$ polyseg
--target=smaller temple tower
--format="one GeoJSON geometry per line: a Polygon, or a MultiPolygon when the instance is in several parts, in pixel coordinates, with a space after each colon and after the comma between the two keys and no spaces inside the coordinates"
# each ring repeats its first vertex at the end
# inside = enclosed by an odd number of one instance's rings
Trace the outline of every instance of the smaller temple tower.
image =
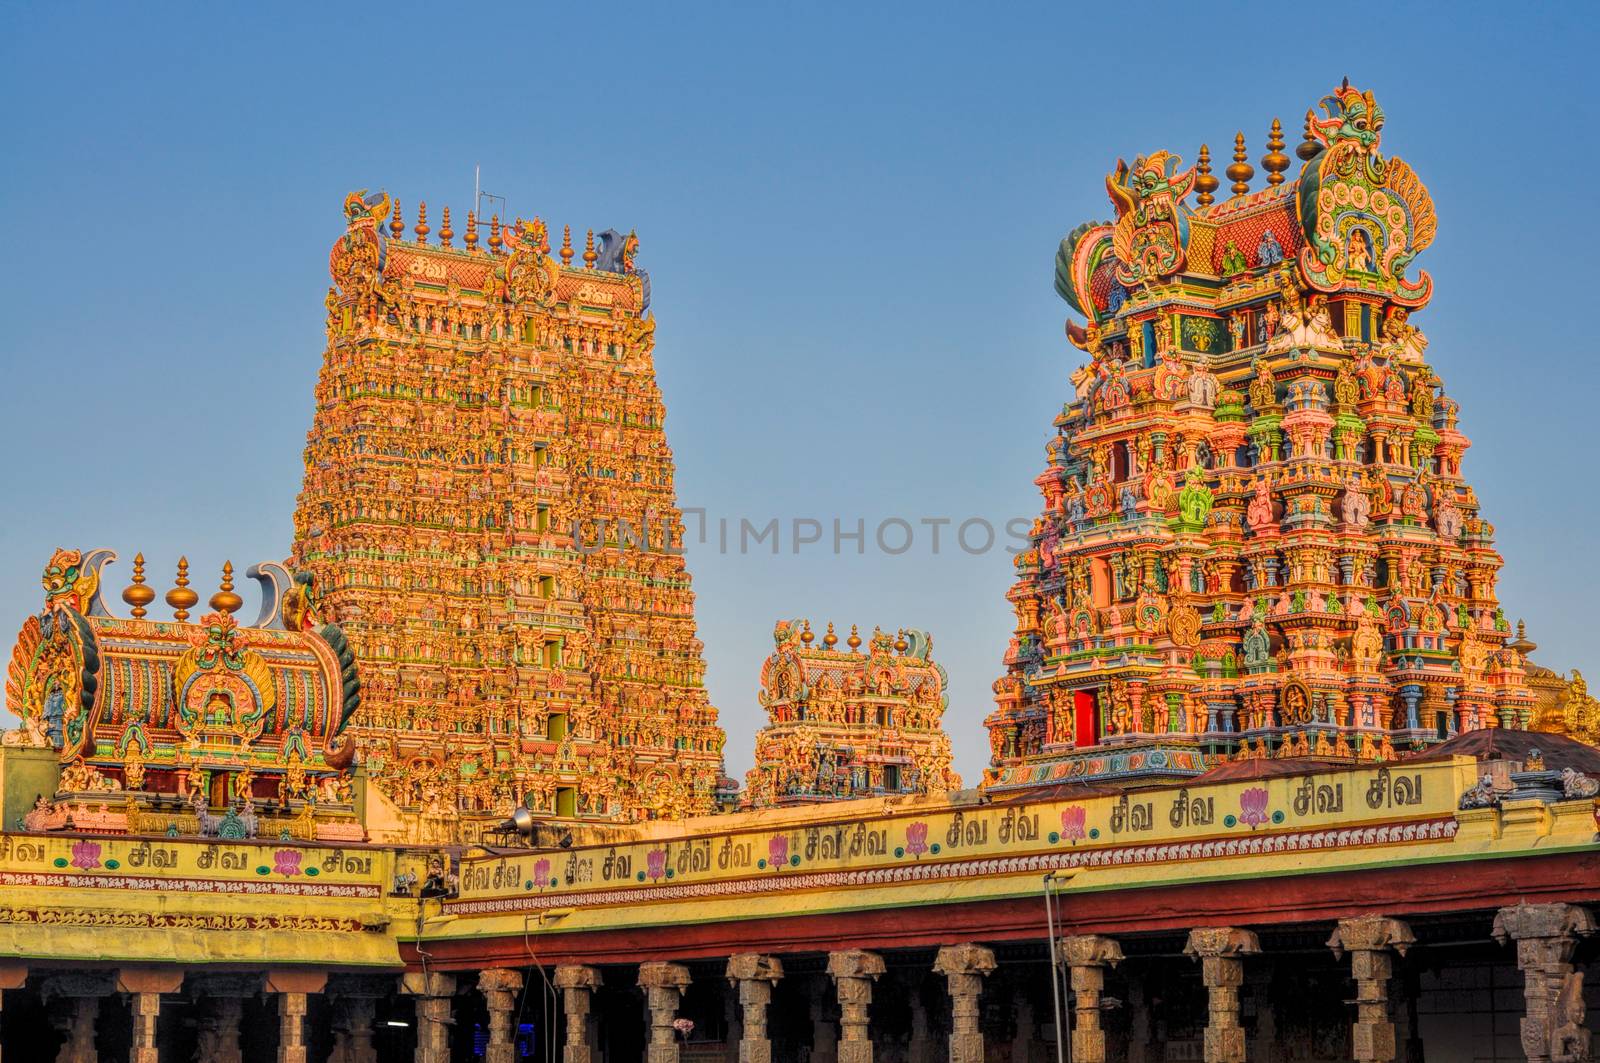
{"type": "Polygon", "coordinates": [[[771,722],[756,736],[756,767],[747,773],[745,807],[756,808],[899,794],[914,794],[960,788],[960,778],[951,769],[951,748],[940,723],[946,706],[946,672],[930,658],[932,639],[921,631],[901,630],[895,638],[876,628],[865,646],[854,625],[841,651],[831,622],[817,647],[809,621],[779,621],[774,630],[775,650],[763,663],[759,699],[771,722]]]}

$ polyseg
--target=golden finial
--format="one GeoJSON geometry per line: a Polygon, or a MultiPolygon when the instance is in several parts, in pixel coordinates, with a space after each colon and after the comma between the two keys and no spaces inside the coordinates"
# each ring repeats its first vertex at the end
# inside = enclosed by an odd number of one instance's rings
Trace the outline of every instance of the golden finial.
{"type": "Polygon", "coordinates": [[[233,567],[230,561],[225,561],[220,589],[209,598],[209,605],[214,611],[230,615],[242,606],[242,599],[233,591],[233,567]]]}
{"type": "Polygon", "coordinates": [[[848,639],[846,640],[851,652],[856,652],[862,643],[862,640],[859,635],[857,625],[853,624],[848,639]]]}
{"type": "Polygon", "coordinates": [[[1249,192],[1249,182],[1254,174],[1254,168],[1249,164],[1242,131],[1236,133],[1234,161],[1225,171],[1225,175],[1233,182],[1231,189],[1235,196],[1241,196],[1249,192]]]}
{"type": "Polygon", "coordinates": [[[583,257],[586,269],[594,269],[598,256],[594,248],[594,235],[592,230],[588,230],[586,241],[586,247],[583,257]]]}
{"type": "Polygon", "coordinates": [[[146,615],[146,608],[156,597],[154,590],[147,585],[144,572],[145,560],[141,551],[134,557],[132,584],[123,591],[122,598],[131,607],[131,616],[135,619],[143,619],[146,615]]]}
{"type": "Polygon", "coordinates": [[[444,206],[442,213],[442,222],[439,234],[442,246],[447,247],[451,246],[451,242],[454,234],[451,228],[450,217],[450,207],[444,206]]]}
{"type": "Polygon", "coordinates": [[[815,636],[811,628],[809,620],[808,619],[803,622],[803,629],[800,636],[802,643],[808,646],[814,641],[815,636]]]}
{"type": "Polygon", "coordinates": [[[1529,655],[1537,649],[1537,644],[1527,639],[1525,620],[1519,620],[1516,629],[1516,640],[1509,644],[1509,648],[1515,650],[1524,656],[1529,655]]]}
{"type": "Polygon", "coordinates": [[[574,252],[571,242],[571,234],[570,225],[566,225],[564,228],[562,245],[559,252],[563,265],[570,265],[574,252]]]}
{"type": "Polygon", "coordinates": [[[1214,193],[1221,183],[1212,173],[1210,152],[1206,144],[1200,146],[1196,169],[1197,174],[1194,185],[1198,193],[1197,202],[1202,207],[1208,206],[1214,202],[1214,193]]]}
{"type": "Polygon", "coordinates": [[[1308,161],[1321,151],[1321,145],[1312,132],[1314,117],[1314,112],[1308,108],[1305,119],[1303,139],[1296,149],[1296,156],[1304,161],[1308,161]]]}
{"type": "Polygon", "coordinates": [[[401,203],[396,198],[393,202],[392,214],[389,226],[392,238],[398,240],[402,238],[404,230],[401,203]]]}
{"type": "Polygon", "coordinates": [[[1267,143],[1268,153],[1262,157],[1262,168],[1268,172],[1267,183],[1269,187],[1281,184],[1285,179],[1282,173],[1290,166],[1290,158],[1281,151],[1285,145],[1281,121],[1275,117],[1272,122],[1267,143]]]}
{"type": "Polygon", "coordinates": [[[464,242],[468,251],[476,251],[478,238],[476,215],[474,211],[469,211],[466,231],[464,237],[464,242]]]}
{"type": "Polygon", "coordinates": [[[834,624],[830,621],[823,639],[823,643],[826,648],[831,650],[838,642],[838,638],[834,630],[834,624]]]}
{"type": "Polygon", "coordinates": [[[426,222],[426,202],[419,201],[418,217],[414,229],[418,244],[427,244],[427,236],[430,230],[426,222]]]}
{"type": "Polygon", "coordinates": [[[900,629],[894,647],[897,652],[903,654],[907,651],[909,644],[906,638],[904,629],[900,629]]]}
{"type": "Polygon", "coordinates": [[[490,235],[487,242],[490,252],[494,254],[500,253],[503,243],[500,233],[500,223],[497,214],[491,216],[490,235]]]}
{"type": "Polygon", "coordinates": [[[174,619],[180,622],[187,620],[190,608],[198,603],[198,594],[189,588],[189,581],[187,575],[189,564],[185,555],[179,559],[175,581],[175,587],[165,595],[166,604],[174,610],[174,619]]]}

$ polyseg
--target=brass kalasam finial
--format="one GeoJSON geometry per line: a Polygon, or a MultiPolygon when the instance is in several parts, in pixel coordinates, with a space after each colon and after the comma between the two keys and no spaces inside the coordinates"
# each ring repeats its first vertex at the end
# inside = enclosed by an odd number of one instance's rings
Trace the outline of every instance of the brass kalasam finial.
{"type": "Polygon", "coordinates": [[[586,248],[583,257],[586,269],[594,269],[598,258],[598,255],[594,248],[594,238],[593,229],[587,231],[586,244],[586,248]]]}
{"type": "Polygon", "coordinates": [[[209,605],[214,611],[226,614],[232,614],[242,606],[242,599],[233,590],[233,567],[230,561],[225,561],[220,589],[209,598],[209,605]]]}
{"type": "Polygon", "coordinates": [[[1263,169],[1268,173],[1267,182],[1269,186],[1276,186],[1285,180],[1283,173],[1290,164],[1290,158],[1281,151],[1285,145],[1281,121],[1277,118],[1273,118],[1267,142],[1268,153],[1261,160],[1263,169]]]}
{"type": "Polygon", "coordinates": [[[894,645],[895,650],[899,653],[903,654],[907,651],[909,644],[906,638],[904,629],[900,629],[894,645]]]}
{"type": "Polygon", "coordinates": [[[830,621],[827,626],[826,632],[823,638],[824,648],[831,649],[838,643],[838,638],[834,630],[834,624],[830,621]]]}
{"type": "Polygon", "coordinates": [[[859,647],[863,642],[859,635],[857,625],[852,624],[851,632],[847,640],[847,644],[852,652],[856,652],[859,647]]]}
{"type": "Polygon", "coordinates": [[[178,562],[174,588],[168,591],[165,597],[166,604],[174,610],[174,619],[180,622],[186,621],[189,615],[189,611],[198,601],[198,594],[189,588],[189,581],[187,575],[189,564],[185,555],[178,562]]]}
{"type": "Polygon", "coordinates": [[[442,211],[442,222],[439,234],[441,245],[445,247],[451,246],[451,242],[454,235],[450,221],[450,208],[446,205],[442,211]]]}
{"type": "Polygon", "coordinates": [[[803,628],[800,637],[801,642],[808,646],[814,641],[815,636],[811,628],[809,620],[808,619],[803,622],[803,628]]]}
{"type": "Polygon", "coordinates": [[[478,239],[476,211],[469,211],[466,231],[464,235],[464,242],[468,251],[476,251],[478,239]]]}
{"type": "Polygon", "coordinates": [[[141,551],[134,557],[132,583],[122,593],[122,598],[131,608],[131,616],[135,619],[143,619],[146,615],[146,608],[156,597],[155,591],[147,585],[144,571],[145,560],[141,551]]]}
{"type": "Polygon", "coordinates": [[[403,220],[401,205],[399,199],[393,199],[392,204],[392,213],[389,225],[391,235],[394,240],[402,239],[405,227],[403,220]]]}
{"type": "Polygon", "coordinates": [[[504,243],[500,233],[500,223],[497,213],[491,216],[490,235],[487,242],[491,254],[499,254],[504,243]]]}
{"type": "Polygon", "coordinates": [[[1254,174],[1254,168],[1249,164],[1244,135],[1241,131],[1236,134],[1235,144],[1234,161],[1226,170],[1225,174],[1233,183],[1231,187],[1234,196],[1241,196],[1249,192],[1249,182],[1254,174]]]}
{"type": "Polygon", "coordinates": [[[559,252],[563,265],[570,265],[574,252],[571,242],[571,232],[570,225],[566,225],[564,228],[562,245],[559,252]]]}
{"type": "Polygon", "coordinates": [[[1308,161],[1321,151],[1321,145],[1311,131],[1315,113],[1309,108],[1306,114],[1302,142],[1296,147],[1296,155],[1303,161],[1308,161]]]}
{"type": "Polygon", "coordinates": [[[431,230],[426,221],[426,206],[425,201],[419,201],[417,221],[414,227],[414,231],[418,244],[426,244],[428,235],[431,230]]]}
{"type": "Polygon", "coordinates": [[[1221,182],[1212,174],[1211,159],[1208,145],[1202,144],[1200,147],[1196,167],[1197,176],[1193,185],[1197,192],[1197,201],[1200,206],[1208,206],[1214,202],[1214,193],[1221,182]]]}

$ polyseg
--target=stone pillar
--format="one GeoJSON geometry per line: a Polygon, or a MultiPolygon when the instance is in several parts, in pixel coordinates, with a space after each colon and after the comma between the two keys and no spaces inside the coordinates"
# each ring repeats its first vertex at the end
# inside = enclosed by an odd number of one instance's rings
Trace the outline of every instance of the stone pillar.
{"type": "Polygon", "coordinates": [[[592,967],[568,965],[555,968],[554,985],[562,991],[566,1026],[563,1063],[593,1063],[597,1056],[594,1050],[590,1019],[593,991],[601,985],[600,971],[592,967]]]}
{"type": "Polygon", "coordinates": [[[1145,985],[1142,979],[1124,974],[1127,984],[1127,998],[1129,1021],[1127,1063],[1146,1063],[1158,1056],[1152,1052],[1152,1022],[1145,985]]]}
{"type": "Polygon", "coordinates": [[[278,996],[279,1031],[278,1063],[308,1063],[308,1051],[305,1041],[304,1022],[308,1007],[308,994],[322,992],[327,982],[327,972],[294,970],[290,971],[272,970],[267,973],[265,989],[278,996]]]}
{"type": "Polygon", "coordinates": [[[1037,1036],[1036,1021],[1032,1004],[1024,987],[1015,985],[1014,1010],[1015,1035],[1011,1048],[1011,1063],[1033,1063],[1036,1052],[1035,1041],[1037,1036]]]}
{"type": "Polygon", "coordinates": [[[814,985],[815,992],[810,1000],[810,1016],[812,1027],[812,1038],[810,1063],[837,1063],[838,1055],[837,1051],[838,1031],[833,1021],[826,990],[827,983],[819,978],[814,985]]]}
{"type": "Polygon", "coordinates": [[[389,998],[398,983],[393,976],[353,975],[333,975],[325,990],[333,1003],[332,1030],[334,1042],[327,1063],[378,1063],[374,1041],[374,1023],[377,1000],[389,998]]]}
{"type": "Polygon", "coordinates": [[[1123,957],[1119,944],[1113,939],[1098,935],[1073,935],[1061,939],[1061,955],[1070,972],[1070,982],[1076,1005],[1076,1018],[1071,1031],[1071,1059],[1076,1063],[1106,1063],[1106,1039],[1101,1023],[1101,994],[1104,987],[1105,969],[1121,962],[1123,957]]]}
{"type": "Polygon", "coordinates": [[[133,1021],[130,1063],[159,1063],[157,1033],[161,993],[176,993],[182,986],[183,974],[182,970],[154,969],[125,969],[118,972],[116,986],[118,991],[129,995],[133,1021]]]}
{"type": "Polygon", "coordinates": [[[21,988],[25,985],[28,972],[26,965],[0,963],[0,999],[3,999],[3,990],[21,988]]]}
{"type": "Polygon", "coordinates": [[[963,944],[939,948],[933,969],[946,977],[952,1010],[952,1023],[949,1041],[949,1056],[951,1063],[984,1063],[984,1045],[982,1033],[979,1027],[979,999],[985,978],[996,969],[996,959],[992,950],[976,944],[963,944]]]}
{"type": "Polygon", "coordinates": [[[1239,1020],[1239,989],[1243,982],[1243,956],[1260,952],[1258,937],[1251,931],[1227,927],[1214,928],[1198,928],[1191,930],[1185,950],[1186,954],[1201,960],[1203,981],[1209,992],[1209,1020],[1204,1035],[1204,1063],[1244,1063],[1246,1058],[1244,1032],[1239,1020]]]}
{"type": "Polygon", "coordinates": [[[738,1063],[771,1063],[772,1049],[768,1031],[768,1011],[775,984],[783,977],[783,969],[779,958],[753,953],[730,956],[726,969],[726,978],[735,986],[742,1011],[741,1034],[738,1046],[738,1063]]]}
{"type": "Polygon", "coordinates": [[[416,997],[416,1048],[414,1056],[415,1063],[450,1063],[449,1028],[452,1023],[452,999],[456,986],[454,975],[436,973],[408,972],[402,976],[401,992],[416,997]]]}
{"type": "Polygon", "coordinates": [[[1378,916],[1368,917],[1340,920],[1328,944],[1338,959],[1349,952],[1356,989],[1357,1014],[1352,1029],[1352,1057],[1358,1063],[1390,1063],[1397,1058],[1395,1028],[1390,1015],[1388,988],[1393,972],[1392,951],[1403,956],[1415,940],[1408,926],[1399,920],[1378,916]]]}
{"type": "Polygon", "coordinates": [[[907,1048],[906,1063],[933,1063],[929,1033],[928,1013],[920,992],[913,986],[908,996],[911,1019],[911,1029],[907,1048]]]}
{"type": "Polygon", "coordinates": [[[885,972],[885,962],[877,954],[861,950],[847,950],[829,954],[827,969],[834,982],[841,1013],[841,1032],[836,1055],[837,1063],[873,1063],[873,1047],[869,1032],[869,1013],[873,982],[885,972]]]}
{"type": "Polygon", "coordinates": [[[187,987],[197,1010],[197,1041],[195,1057],[213,1063],[242,1063],[240,1039],[244,1000],[260,994],[264,982],[260,975],[224,973],[191,975],[187,980],[187,987]]]}
{"type": "Polygon", "coordinates": [[[101,999],[117,990],[113,980],[104,974],[85,972],[71,972],[50,976],[41,983],[41,995],[49,1010],[50,1024],[63,1035],[64,1040],[55,1058],[55,1063],[98,1063],[99,1059],[95,1041],[101,999]]]}
{"type": "Polygon", "coordinates": [[[640,965],[638,984],[646,990],[646,1001],[650,1016],[650,1037],[646,1055],[646,1063],[679,1063],[679,1047],[674,1022],[683,991],[690,983],[689,970],[682,965],[665,962],[648,962],[640,965]]]}
{"type": "Polygon", "coordinates": [[[485,1063],[514,1063],[515,1045],[511,1030],[512,1014],[516,995],[524,985],[521,971],[504,968],[493,968],[480,971],[478,985],[484,995],[489,1018],[488,1041],[484,1058],[485,1063]]]}
{"type": "Polygon", "coordinates": [[[1272,972],[1263,966],[1251,972],[1248,982],[1256,1018],[1254,1034],[1249,1044],[1248,1055],[1251,1063],[1278,1063],[1280,1057],[1277,1041],[1276,1020],[1271,997],[1272,972]]]}
{"type": "Polygon", "coordinates": [[[1571,960],[1577,940],[1596,931],[1595,919],[1587,909],[1567,904],[1521,904],[1498,911],[1491,932],[1499,943],[1516,942],[1518,965],[1525,979],[1526,1014],[1521,1023],[1521,1041],[1528,1063],[1577,1063],[1590,1060],[1590,1034],[1584,1026],[1586,1012],[1582,974],[1575,972],[1571,960]]]}

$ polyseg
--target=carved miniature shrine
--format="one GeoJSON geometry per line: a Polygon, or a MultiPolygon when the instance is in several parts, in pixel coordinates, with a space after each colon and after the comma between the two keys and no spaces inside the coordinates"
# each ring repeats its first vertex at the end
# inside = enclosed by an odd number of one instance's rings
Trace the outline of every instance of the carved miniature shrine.
{"type": "Polygon", "coordinates": [[[29,831],[79,830],[98,833],[284,837],[357,842],[366,836],[355,814],[350,770],[356,751],[345,730],[361,699],[354,661],[338,626],[321,623],[309,578],[295,578],[280,564],[255,565],[248,574],[262,585],[262,607],[254,626],[242,627],[233,614],[242,606],[229,564],[204,616],[189,621],[200,596],[190,587],[184,560],[166,600],[175,612],[170,623],[146,616],[156,592],[146,583],[142,554],[135,559],[132,582],[121,595],[131,609],[128,618],[114,616],[104,597],[104,567],[117,555],[104,551],[57,550],[44,571],[45,609],[25,622],[11,656],[6,685],[7,707],[21,720],[21,728],[5,735],[6,745],[46,752],[58,767],[54,792],[40,792],[23,825],[29,831]]]}
{"type": "Polygon", "coordinates": [[[931,638],[921,631],[902,631],[892,637],[878,629],[864,642],[853,626],[842,650],[831,622],[817,647],[809,621],[779,622],[774,629],[775,651],[762,663],[760,701],[771,722],[756,735],[755,767],[747,773],[745,807],[799,804],[861,797],[936,792],[960,788],[960,779],[951,769],[951,745],[940,724],[947,703],[945,670],[931,660],[931,638]]]}
{"type": "Polygon", "coordinates": [[[365,696],[353,730],[374,785],[398,808],[407,838],[438,841],[477,838],[462,822],[504,818],[519,802],[550,816],[630,820],[710,811],[721,770],[722,734],[706,694],[688,573],[681,557],[682,526],[651,355],[656,320],[649,315],[649,278],[633,264],[638,239],[612,231],[587,238],[578,264],[569,229],[554,254],[542,221],[490,222],[481,245],[479,220],[470,213],[459,245],[446,209],[434,244],[423,204],[407,239],[400,206],[385,194],[346,199],[347,233],[333,246],[325,358],[295,524],[295,562],[316,575],[327,609],[347,632],[361,665],[365,696]]]}
{"type": "Polygon", "coordinates": [[[1068,320],[1068,338],[1091,358],[1076,374],[1038,483],[1046,503],[1010,594],[1017,622],[989,721],[993,787],[1008,788],[1058,780],[1197,775],[1222,756],[1380,760],[1475,727],[1528,727],[1535,700],[1494,589],[1501,561],[1461,462],[1469,442],[1410,315],[1428,303],[1433,281],[1412,263],[1433,241],[1436,223],[1430,195],[1407,163],[1380,151],[1385,115],[1371,95],[1345,84],[1306,117],[1297,174],[1276,121],[1262,163],[1267,183],[1255,191],[1241,133],[1226,173],[1232,195],[1219,199],[1206,145],[1190,168],[1165,150],[1120,163],[1106,181],[1116,219],[1077,227],[1060,243],[1055,288],[1084,322],[1068,320]]]}

